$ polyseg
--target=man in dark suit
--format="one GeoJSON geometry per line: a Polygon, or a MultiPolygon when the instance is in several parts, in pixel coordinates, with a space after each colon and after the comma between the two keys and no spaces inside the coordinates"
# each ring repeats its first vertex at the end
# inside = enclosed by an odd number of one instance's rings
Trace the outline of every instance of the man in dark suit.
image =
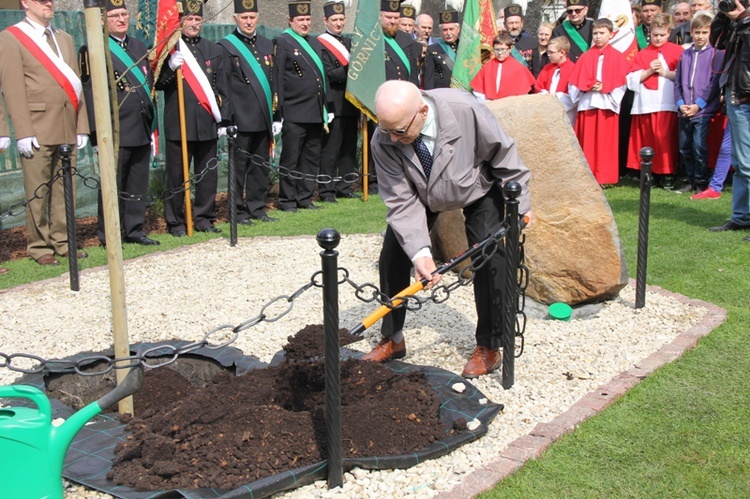
{"type": "Polygon", "coordinates": [[[553,31],[551,39],[562,35],[569,39],[571,48],[568,57],[572,62],[576,62],[580,55],[591,47],[593,20],[586,17],[588,10],[588,0],[566,0],[566,19],[558,26],[553,31]]]}
{"type": "Polygon", "coordinates": [[[324,4],[324,22],[328,31],[317,39],[323,46],[321,57],[325,68],[328,88],[329,111],[335,116],[329,126],[329,132],[323,139],[320,173],[332,178],[339,176],[342,180],[336,182],[320,182],[318,186],[320,201],[336,203],[336,197],[357,197],[353,192],[353,182],[356,176],[357,124],[359,112],[345,97],[351,45],[351,38],[342,36],[346,20],[344,3],[340,1],[331,1],[324,4]]]}
{"type": "MultiPolygon", "coordinates": [[[[17,148],[21,156],[25,194],[27,199],[34,198],[40,185],[50,181],[61,169],[61,157],[58,151],[61,144],[75,145],[80,149],[88,144],[88,122],[72,37],[51,25],[54,14],[53,1],[21,0],[21,5],[25,12],[26,18],[0,33],[0,65],[3,69],[0,84],[17,141],[17,148]]],[[[30,202],[26,208],[27,248],[29,254],[39,265],[59,265],[55,255],[67,256],[68,246],[63,183],[61,178],[52,184],[47,194],[30,202]]],[[[77,153],[74,146],[71,160],[74,167],[77,153]]],[[[79,252],[78,258],[86,256],[84,252],[79,252]]]]}
{"type": "Polygon", "coordinates": [[[308,37],[311,24],[310,1],[294,1],[289,3],[289,28],[275,39],[275,60],[273,81],[276,89],[278,115],[283,120],[279,186],[279,208],[284,211],[297,212],[298,208],[307,209],[317,209],[321,207],[312,203],[321,156],[322,136],[332,116],[327,107],[325,68],[321,59],[322,45],[313,37],[308,37]]]}
{"type": "Polygon", "coordinates": [[[273,42],[256,33],[259,17],[257,1],[234,0],[236,30],[218,43],[225,51],[224,58],[230,78],[231,97],[229,101],[230,114],[226,117],[228,122],[237,126],[238,130],[235,159],[236,177],[235,184],[238,195],[237,212],[238,223],[252,226],[254,220],[270,222],[279,220],[266,215],[266,200],[269,183],[269,161],[273,122],[272,89],[273,65],[273,42]]]}
{"type": "Polygon", "coordinates": [[[458,12],[455,10],[447,10],[439,12],[440,26],[442,39],[438,42],[429,46],[426,57],[425,64],[424,89],[429,90],[437,88],[449,88],[459,40],[460,26],[458,20],[458,12]]]}
{"type": "Polygon", "coordinates": [[[171,56],[158,78],[156,89],[165,91],[164,120],[166,144],[166,163],[168,198],[165,202],[165,217],[169,233],[176,237],[186,236],[186,225],[184,209],[184,195],[179,191],[185,181],[183,173],[179,110],[176,71],[182,66],[185,77],[184,92],[185,122],[188,147],[188,161],[193,160],[194,175],[203,177],[194,184],[193,218],[196,230],[203,232],[221,232],[215,225],[215,201],[218,179],[217,164],[217,143],[220,130],[225,133],[225,129],[219,129],[218,125],[228,113],[229,80],[225,69],[224,52],[219,45],[200,36],[203,19],[203,3],[199,1],[186,1],[181,18],[182,33],[177,50],[171,56]]]}
{"type": "Polygon", "coordinates": [[[386,55],[385,56],[386,80],[403,80],[410,81],[416,85],[419,84],[418,59],[421,54],[421,44],[415,43],[411,36],[398,28],[398,22],[400,18],[400,3],[404,0],[381,0],[381,24],[383,28],[386,55]]]}
{"type": "MultiPolygon", "coordinates": [[[[118,195],[121,232],[124,242],[145,245],[159,245],[159,241],[147,237],[144,231],[146,204],[145,197],[148,191],[149,177],[149,164],[151,156],[151,136],[155,123],[155,107],[151,97],[153,78],[144,42],[127,35],[130,17],[123,0],[106,0],[106,19],[109,35],[108,43],[112,57],[113,74],[116,85],[119,125],[119,146],[117,168],[117,190],[133,198],[128,200],[118,195]]],[[[91,145],[97,147],[92,92],[88,59],[88,49],[85,45],[79,52],[79,61],[91,128],[91,145]]],[[[106,243],[101,189],[99,193],[97,234],[102,246],[106,243]]]]}
{"type": "Polygon", "coordinates": [[[511,4],[504,9],[505,25],[508,34],[513,38],[514,44],[513,50],[511,54],[520,62],[525,64],[530,68],[533,49],[537,48],[538,44],[536,37],[533,37],[523,30],[524,23],[522,6],[515,4],[511,4]]]}

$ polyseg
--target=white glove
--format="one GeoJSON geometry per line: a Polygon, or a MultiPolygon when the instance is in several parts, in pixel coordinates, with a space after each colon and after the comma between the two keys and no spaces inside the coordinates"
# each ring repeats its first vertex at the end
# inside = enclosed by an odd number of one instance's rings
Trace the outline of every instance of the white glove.
{"type": "Polygon", "coordinates": [[[40,147],[36,137],[32,136],[17,140],[17,148],[19,152],[22,156],[26,158],[30,158],[34,156],[34,148],[39,149],[40,147]]]}
{"type": "Polygon", "coordinates": [[[274,136],[275,136],[281,133],[283,123],[283,119],[282,122],[273,122],[272,125],[272,132],[274,136]]]}
{"type": "Polygon", "coordinates": [[[219,127],[217,130],[217,135],[218,137],[222,137],[227,135],[227,128],[225,127],[219,127]]]}
{"type": "Polygon", "coordinates": [[[89,139],[88,135],[83,134],[79,134],[78,136],[77,134],[77,149],[79,150],[85,148],[87,144],[88,146],[89,139]]]}
{"type": "Polygon", "coordinates": [[[170,57],[168,64],[171,70],[175,71],[183,65],[184,61],[184,57],[179,51],[175,51],[170,57]]]}
{"type": "Polygon", "coordinates": [[[0,137],[0,152],[4,151],[9,148],[11,141],[10,137],[0,137]]]}
{"type": "Polygon", "coordinates": [[[327,123],[331,124],[334,119],[334,113],[330,113],[329,111],[327,118],[328,118],[327,123]]]}

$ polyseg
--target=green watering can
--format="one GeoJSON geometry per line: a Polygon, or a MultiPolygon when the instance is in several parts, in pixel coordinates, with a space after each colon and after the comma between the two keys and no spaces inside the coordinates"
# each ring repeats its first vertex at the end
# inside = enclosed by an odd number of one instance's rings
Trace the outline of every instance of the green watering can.
{"type": "Polygon", "coordinates": [[[110,406],[140,390],[143,376],[142,368],[133,369],[121,384],[100,399],[84,407],[72,415],[60,426],[52,426],[52,406],[44,393],[35,387],[23,385],[0,386],[0,398],[27,398],[37,405],[37,409],[22,407],[0,407],[0,496],[17,499],[63,498],[62,473],[64,459],[70,444],[80,429],[92,418],[110,406]]]}

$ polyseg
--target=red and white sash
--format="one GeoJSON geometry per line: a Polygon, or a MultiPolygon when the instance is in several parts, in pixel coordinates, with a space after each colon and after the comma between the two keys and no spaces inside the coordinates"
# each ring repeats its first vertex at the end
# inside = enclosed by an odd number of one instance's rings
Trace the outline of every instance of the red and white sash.
{"type": "Polygon", "coordinates": [[[179,39],[179,50],[185,59],[182,68],[185,80],[197,98],[201,106],[210,114],[212,114],[217,123],[221,122],[221,115],[217,101],[213,89],[200,65],[182,39],[179,39]]]}
{"type": "Polygon", "coordinates": [[[342,43],[332,35],[326,32],[325,34],[319,35],[317,39],[334,55],[342,66],[348,66],[350,58],[350,53],[342,43]]]}
{"type": "MultiPolygon", "coordinates": [[[[80,79],[71,67],[66,63],[62,57],[57,55],[46,42],[45,40],[41,39],[38,32],[28,23],[23,21],[7,28],[19,41],[40,63],[63,89],[73,105],[74,109],[78,110],[79,106],[82,89],[82,84],[80,79]]],[[[6,70],[13,70],[13,68],[6,68],[6,70]]]]}

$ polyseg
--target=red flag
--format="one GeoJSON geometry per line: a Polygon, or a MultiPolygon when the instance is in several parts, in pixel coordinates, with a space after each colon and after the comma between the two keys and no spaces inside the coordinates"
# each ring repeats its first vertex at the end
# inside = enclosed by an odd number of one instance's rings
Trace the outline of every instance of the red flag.
{"type": "Polygon", "coordinates": [[[177,43],[180,37],[180,15],[177,0],[158,0],[155,33],[154,45],[149,57],[154,74],[154,80],[157,80],[163,64],[172,49],[177,43]]]}
{"type": "Polygon", "coordinates": [[[492,51],[493,49],[493,41],[497,34],[497,29],[496,20],[493,7],[493,2],[490,0],[479,0],[479,32],[481,37],[480,48],[486,49],[492,51]]]}

